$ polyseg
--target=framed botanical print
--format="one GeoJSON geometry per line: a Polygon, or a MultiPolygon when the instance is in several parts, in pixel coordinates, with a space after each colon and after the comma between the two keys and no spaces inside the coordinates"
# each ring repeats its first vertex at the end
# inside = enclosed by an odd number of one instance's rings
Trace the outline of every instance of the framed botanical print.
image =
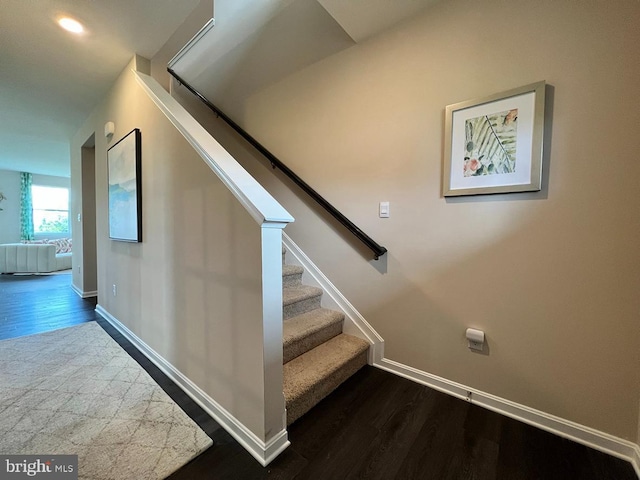
{"type": "Polygon", "coordinates": [[[445,114],[445,149],[443,167],[443,193],[445,197],[450,196],[536,191],[541,189],[544,127],[545,82],[541,81],[488,97],[463,102],[447,106],[445,114]]]}

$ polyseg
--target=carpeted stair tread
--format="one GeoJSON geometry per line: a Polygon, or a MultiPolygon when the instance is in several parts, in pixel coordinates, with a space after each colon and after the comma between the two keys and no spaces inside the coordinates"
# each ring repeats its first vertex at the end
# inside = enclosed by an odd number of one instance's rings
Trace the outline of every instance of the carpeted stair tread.
{"type": "Polygon", "coordinates": [[[302,284],[303,267],[285,264],[286,251],[283,245],[283,386],[287,410],[287,426],[303,415],[367,363],[369,345],[367,341],[342,333],[344,313],[320,307],[323,289],[302,284]]]}
{"type": "Polygon", "coordinates": [[[292,317],[321,307],[321,303],[322,289],[316,287],[304,285],[295,285],[297,286],[285,287],[283,290],[283,319],[293,318],[292,317]]]}
{"type": "Polygon", "coordinates": [[[297,273],[301,274],[304,272],[304,268],[302,266],[285,264],[284,266],[283,264],[283,276],[288,275],[299,274],[297,273]]]}
{"type": "Polygon", "coordinates": [[[304,269],[303,267],[296,265],[290,265],[284,264],[282,273],[283,277],[283,287],[287,287],[299,285],[301,284],[302,276],[304,269]]]}
{"type": "Polygon", "coordinates": [[[286,363],[332,338],[342,333],[342,328],[344,317],[343,313],[336,311],[322,308],[318,308],[285,320],[283,324],[283,362],[286,363]]]}
{"type": "Polygon", "coordinates": [[[366,364],[369,343],[359,338],[344,334],[340,334],[306,353],[297,357],[284,365],[284,392],[287,408],[287,424],[291,424],[318,403],[354,373],[366,364]]]}
{"type": "Polygon", "coordinates": [[[283,293],[283,305],[285,306],[310,298],[316,297],[320,297],[323,292],[321,288],[305,285],[300,285],[284,288],[283,293]]]}

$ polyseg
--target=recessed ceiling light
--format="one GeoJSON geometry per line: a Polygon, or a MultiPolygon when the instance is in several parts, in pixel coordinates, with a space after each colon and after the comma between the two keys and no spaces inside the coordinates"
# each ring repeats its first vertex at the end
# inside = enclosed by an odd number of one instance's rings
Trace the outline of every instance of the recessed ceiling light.
{"type": "Polygon", "coordinates": [[[59,25],[66,30],[73,33],[79,34],[84,32],[84,28],[82,24],[75,20],[71,18],[67,17],[63,17],[58,20],[59,25]]]}

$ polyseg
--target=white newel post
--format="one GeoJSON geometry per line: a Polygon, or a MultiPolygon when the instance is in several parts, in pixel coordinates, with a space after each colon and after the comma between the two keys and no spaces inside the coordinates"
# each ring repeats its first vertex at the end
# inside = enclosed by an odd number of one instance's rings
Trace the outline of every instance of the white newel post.
{"type": "Polygon", "coordinates": [[[264,390],[266,463],[268,463],[289,445],[286,433],[286,420],[285,401],[283,391],[283,352],[282,348],[283,328],[282,271],[282,230],[288,224],[281,222],[263,222],[262,227],[262,283],[263,305],[263,332],[264,390]]]}

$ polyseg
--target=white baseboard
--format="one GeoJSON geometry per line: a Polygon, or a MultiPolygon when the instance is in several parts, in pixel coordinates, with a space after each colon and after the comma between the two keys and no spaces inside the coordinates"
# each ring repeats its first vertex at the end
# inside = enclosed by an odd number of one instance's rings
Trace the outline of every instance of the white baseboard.
{"type": "Polygon", "coordinates": [[[99,304],[95,311],[115,328],[177,385],[210,415],[254,457],[262,466],[266,466],[290,445],[285,428],[266,443],[260,439],[237,419],[172,365],[145,343],[99,304]]]}
{"type": "Polygon", "coordinates": [[[338,290],[287,234],[283,231],[283,243],[289,255],[288,262],[305,267],[305,283],[322,288],[327,295],[323,295],[323,306],[345,312],[345,332],[362,338],[370,342],[372,346],[369,353],[369,364],[445,393],[470,402],[496,412],[577,442],[600,451],[631,462],[640,480],[640,445],[576,423],[469,387],[388,359],[384,358],[384,341],[355,308],[338,290]]]}
{"type": "Polygon", "coordinates": [[[611,455],[631,462],[640,478],[640,448],[637,444],[538,410],[480,391],[446,379],[385,358],[373,364],[377,367],[450,395],[463,399],[488,409],[566,438],[611,455]]]}
{"type": "Polygon", "coordinates": [[[74,291],[77,294],[82,298],[86,298],[97,297],[98,293],[96,289],[96,291],[91,291],[85,292],[81,290],[73,284],[71,284],[71,287],[74,291]]]}
{"type": "Polygon", "coordinates": [[[322,298],[322,306],[343,312],[345,316],[343,331],[348,334],[364,339],[370,343],[368,363],[372,365],[384,357],[384,340],[354,307],[285,232],[283,232],[283,243],[287,252],[291,254],[289,258],[291,264],[295,264],[305,268],[304,277],[304,283],[322,288],[325,293],[322,298]]]}

